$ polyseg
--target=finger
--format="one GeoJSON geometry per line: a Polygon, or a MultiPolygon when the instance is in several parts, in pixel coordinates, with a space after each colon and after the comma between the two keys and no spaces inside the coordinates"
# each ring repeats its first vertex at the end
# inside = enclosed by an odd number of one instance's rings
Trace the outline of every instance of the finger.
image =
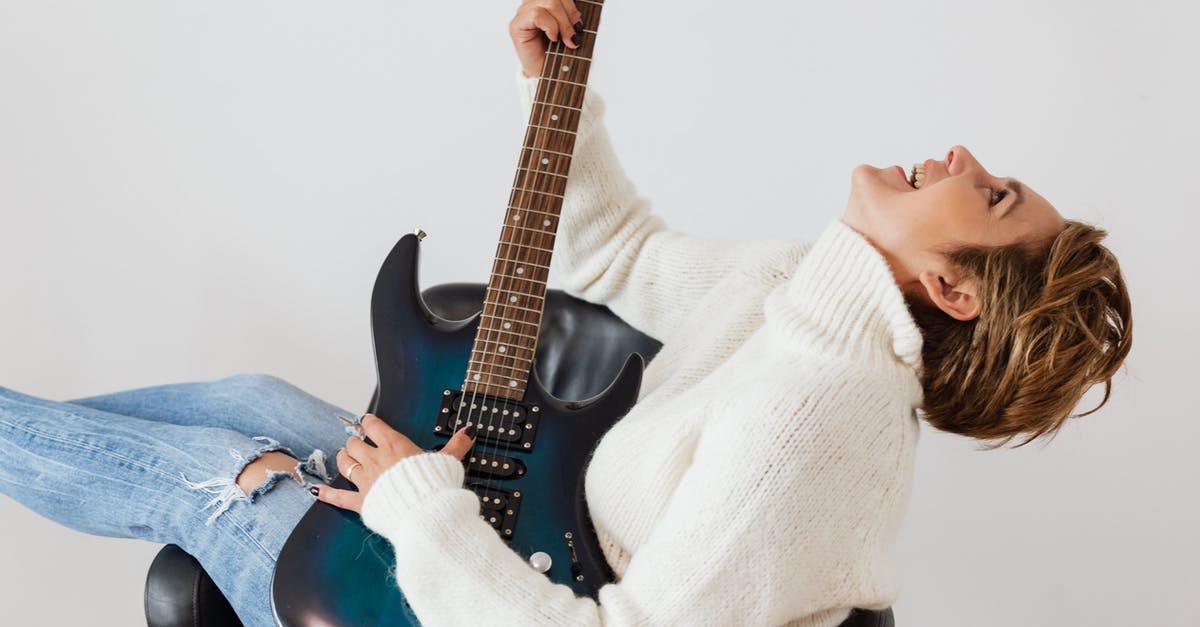
{"type": "MultiPolygon", "coordinates": [[[[551,41],[557,41],[564,40],[572,33],[566,32],[570,27],[570,23],[564,19],[560,19],[549,10],[540,6],[533,9],[532,18],[533,23],[540,29],[543,30],[551,41]]],[[[558,7],[561,12],[561,4],[558,7]]]]}
{"type": "Polygon", "coordinates": [[[386,442],[390,444],[398,444],[400,438],[407,440],[407,438],[387,424],[384,420],[373,414],[367,413],[362,418],[360,423],[365,434],[377,446],[386,442]]]}
{"type": "Polygon", "coordinates": [[[317,485],[318,489],[316,496],[319,501],[325,502],[337,507],[353,511],[361,514],[361,510],[364,493],[362,492],[338,489],[327,485],[317,485]]]}
{"type": "Polygon", "coordinates": [[[561,0],[565,12],[573,25],[578,23],[581,19],[582,15],[573,0],[561,0]]]}
{"type": "Polygon", "coordinates": [[[572,38],[576,33],[574,26],[575,21],[565,8],[561,0],[543,0],[542,5],[544,9],[550,12],[559,28],[560,37],[565,44],[572,48],[578,47],[573,43],[572,38]]]}
{"type": "Polygon", "coordinates": [[[454,434],[450,440],[439,452],[451,455],[457,459],[462,460],[473,445],[475,440],[472,436],[475,431],[475,425],[463,428],[454,434]],[[469,430],[472,434],[467,434],[469,430]]]}
{"type": "MultiPolygon", "coordinates": [[[[335,464],[341,476],[345,476],[347,470],[357,462],[362,465],[362,462],[351,455],[345,448],[340,448],[335,455],[335,464]]],[[[361,472],[364,467],[360,466],[355,468],[355,472],[361,472]]]]}
{"type": "Polygon", "coordinates": [[[347,441],[344,451],[354,459],[348,463],[357,461],[366,465],[374,465],[375,461],[374,456],[378,449],[370,445],[355,437],[351,436],[347,441]]]}

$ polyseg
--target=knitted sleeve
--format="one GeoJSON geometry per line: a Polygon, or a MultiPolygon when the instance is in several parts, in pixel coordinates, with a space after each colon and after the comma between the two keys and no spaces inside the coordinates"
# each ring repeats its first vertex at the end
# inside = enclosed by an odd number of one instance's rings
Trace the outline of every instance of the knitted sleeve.
{"type": "MultiPolygon", "coordinates": [[[[435,451],[405,458],[386,471],[367,493],[362,512],[365,525],[392,541],[397,559],[395,579],[425,627],[466,625],[481,621],[501,625],[544,626],[579,625],[777,625],[834,626],[844,619],[850,607],[885,607],[896,597],[891,582],[891,533],[903,502],[907,463],[900,452],[911,435],[900,421],[880,418],[897,415],[888,398],[894,385],[844,361],[812,360],[780,365],[804,370],[820,384],[784,393],[777,385],[783,378],[764,380],[747,394],[729,399],[728,407],[713,406],[708,425],[697,436],[694,459],[668,501],[664,513],[647,541],[636,550],[621,580],[601,587],[597,602],[537,573],[481,519],[478,496],[462,487],[463,467],[454,457],[435,451]],[[755,410],[756,421],[746,421],[745,407],[755,410]]],[[[755,346],[757,355],[769,358],[770,348],[764,341],[755,346]]],[[[684,437],[667,431],[662,438],[684,437]]]]}
{"type": "MultiPolygon", "coordinates": [[[[565,291],[585,300],[605,305],[634,327],[662,342],[701,297],[754,248],[753,242],[717,240],[687,235],[666,227],[662,217],[650,211],[649,202],[638,193],[621,168],[603,124],[604,101],[592,86],[586,90],[555,243],[550,277],[557,277],[565,291]]],[[[522,121],[528,120],[536,95],[539,77],[525,77],[519,66],[515,74],[522,104],[522,121]]]]}

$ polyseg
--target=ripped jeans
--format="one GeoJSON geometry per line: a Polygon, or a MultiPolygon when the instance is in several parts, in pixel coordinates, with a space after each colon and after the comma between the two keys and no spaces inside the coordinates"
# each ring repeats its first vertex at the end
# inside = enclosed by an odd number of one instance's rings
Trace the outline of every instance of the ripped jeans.
{"type": "Polygon", "coordinates": [[[240,374],[216,380],[162,385],[67,401],[46,400],[0,387],[0,492],[50,520],[84,533],[177,544],[199,561],[247,627],[276,625],[270,605],[270,583],[277,557],[289,534],[317,498],[306,490],[312,483],[330,483],[338,472],[333,454],[354,431],[335,416],[357,420],[362,412],[350,412],[323,401],[277,377],[261,374],[240,374]],[[298,459],[299,482],[291,472],[268,470],[268,480],[246,495],[235,481],[244,467],[266,451],[280,450],[298,459]]]}

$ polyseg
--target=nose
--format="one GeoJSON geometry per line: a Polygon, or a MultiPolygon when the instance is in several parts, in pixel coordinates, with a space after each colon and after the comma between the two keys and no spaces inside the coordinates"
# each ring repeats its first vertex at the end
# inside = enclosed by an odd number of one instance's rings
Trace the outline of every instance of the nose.
{"type": "Polygon", "coordinates": [[[951,147],[947,154],[943,164],[949,176],[950,175],[956,175],[964,171],[971,169],[983,169],[981,165],[967,148],[961,145],[956,145],[951,147]]]}

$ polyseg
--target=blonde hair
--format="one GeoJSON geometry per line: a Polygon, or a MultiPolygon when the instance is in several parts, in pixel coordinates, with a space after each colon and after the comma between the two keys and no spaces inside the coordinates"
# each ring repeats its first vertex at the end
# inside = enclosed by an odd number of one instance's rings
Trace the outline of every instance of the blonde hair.
{"type": "Polygon", "coordinates": [[[999,448],[1024,432],[1030,436],[1014,449],[1048,433],[1052,440],[1067,419],[1089,415],[1102,407],[1109,399],[1112,379],[1131,348],[1131,305],[1116,257],[1100,241],[1108,234],[1102,229],[1069,219],[1065,227],[1047,246],[1018,244],[994,248],[966,246],[947,252],[947,258],[979,283],[980,316],[970,321],[957,321],[931,305],[910,296],[906,299],[924,338],[921,380],[924,391],[923,414],[936,429],[984,440],[1003,439],[983,449],[999,448]],[[1080,414],[1070,414],[1088,389],[1102,382],[1105,396],[1093,409],[1080,414]]]}

